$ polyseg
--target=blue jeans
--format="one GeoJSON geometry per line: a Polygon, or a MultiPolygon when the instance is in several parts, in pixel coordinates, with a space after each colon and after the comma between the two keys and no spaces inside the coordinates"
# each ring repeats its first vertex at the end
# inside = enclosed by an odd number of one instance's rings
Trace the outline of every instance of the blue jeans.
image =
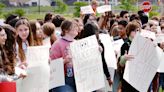
{"type": "Polygon", "coordinates": [[[75,81],[74,77],[65,77],[65,83],[67,83],[63,86],[57,87],[50,90],[48,91],[51,92],[76,92],[76,88],[75,81]]]}
{"type": "Polygon", "coordinates": [[[164,89],[164,73],[160,73],[159,86],[160,87],[161,85],[163,91],[164,89]]]}

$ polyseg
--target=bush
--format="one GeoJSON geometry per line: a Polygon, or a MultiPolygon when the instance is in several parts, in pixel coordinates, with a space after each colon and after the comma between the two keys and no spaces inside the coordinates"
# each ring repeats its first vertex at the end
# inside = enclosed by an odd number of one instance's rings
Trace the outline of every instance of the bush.
{"type": "Polygon", "coordinates": [[[55,3],[56,1],[57,8],[56,6],[54,12],[61,13],[63,13],[67,11],[68,9],[68,5],[64,3],[64,2],[60,0],[56,0],[55,3]]]}
{"type": "Polygon", "coordinates": [[[17,9],[12,13],[14,13],[21,17],[22,16],[24,16],[26,12],[22,9],[17,9]]]}
{"type": "Polygon", "coordinates": [[[26,12],[22,9],[18,9],[14,10],[10,12],[4,13],[3,15],[5,19],[9,16],[9,15],[14,14],[18,15],[19,17],[24,16],[26,12]]]}
{"type": "Polygon", "coordinates": [[[154,16],[159,16],[160,14],[158,11],[159,7],[155,5],[154,6],[153,4],[152,9],[149,13],[149,18],[152,18],[154,16]]]}
{"type": "Polygon", "coordinates": [[[84,2],[74,2],[74,7],[75,5],[74,10],[75,10],[73,15],[76,17],[79,17],[80,15],[80,7],[88,5],[88,3],[84,2]]]}
{"type": "Polygon", "coordinates": [[[12,12],[6,12],[8,13],[4,13],[3,16],[5,19],[8,19],[6,18],[12,14],[14,13],[12,12]]]}
{"type": "Polygon", "coordinates": [[[150,13],[149,11],[149,18],[152,18],[154,16],[159,16],[160,14],[160,13],[155,11],[151,11],[150,13]]]}
{"type": "Polygon", "coordinates": [[[0,14],[2,14],[2,9],[6,6],[4,4],[0,3],[0,14]]]}
{"type": "Polygon", "coordinates": [[[121,0],[121,4],[117,6],[119,9],[124,10],[135,12],[139,11],[138,10],[137,6],[133,5],[134,1],[135,0],[128,0],[130,1],[125,0],[121,0]]]}

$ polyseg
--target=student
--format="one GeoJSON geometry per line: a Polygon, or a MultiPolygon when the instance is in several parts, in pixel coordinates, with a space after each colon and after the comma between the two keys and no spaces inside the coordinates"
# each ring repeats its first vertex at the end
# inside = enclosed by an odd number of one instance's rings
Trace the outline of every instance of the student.
{"type": "MultiPolygon", "coordinates": [[[[81,39],[87,37],[94,35],[97,35],[97,38],[99,34],[96,34],[100,31],[99,30],[98,24],[93,23],[95,22],[89,22],[91,23],[87,23],[84,27],[84,29],[81,33],[81,38],[80,36],[81,39]]],[[[103,49],[102,53],[101,54],[102,58],[103,70],[107,80],[110,86],[112,85],[112,82],[108,69],[105,59],[104,52],[104,46],[101,42],[99,38],[98,40],[99,44],[103,49]]]]}
{"type": "Polygon", "coordinates": [[[64,60],[64,64],[65,76],[65,81],[66,85],[55,88],[49,91],[52,92],[76,92],[76,87],[74,78],[73,69],[72,62],[69,57],[70,57],[69,51],[69,47],[70,43],[74,41],[76,39],[74,39],[78,34],[78,32],[79,28],[77,23],[72,21],[65,20],[65,22],[64,20],[61,26],[62,32],[61,36],[63,36],[56,41],[54,43],[51,48],[50,52],[50,56],[51,60],[58,59],[56,58],[61,58],[61,56],[64,60]]]}
{"type": "Polygon", "coordinates": [[[98,1],[96,0],[92,0],[91,2],[91,6],[94,12],[94,16],[95,15],[97,14],[96,10],[99,5],[98,1]]]}
{"type": "Polygon", "coordinates": [[[44,18],[44,23],[49,22],[51,22],[53,17],[55,16],[51,13],[46,13],[45,17],[44,18]]]}
{"type": "Polygon", "coordinates": [[[33,46],[33,37],[31,29],[29,22],[25,19],[20,19],[16,24],[15,29],[16,27],[17,36],[16,41],[17,39],[17,46],[16,44],[17,48],[16,46],[17,52],[17,57],[18,55],[17,59],[18,59],[17,65],[23,68],[25,68],[25,66],[27,66],[26,58],[27,48],[29,46],[33,46]]]}
{"type": "Polygon", "coordinates": [[[34,46],[38,46],[43,45],[43,31],[41,29],[41,25],[39,24],[40,23],[34,20],[29,22],[31,23],[30,24],[33,35],[34,41],[34,46]]]}
{"type": "Polygon", "coordinates": [[[79,18],[75,18],[74,21],[77,22],[77,23],[79,27],[78,35],[74,38],[76,39],[80,39],[81,31],[83,30],[84,26],[82,21],[83,20],[79,18]]]}
{"type": "Polygon", "coordinates": [[[58,39],[59,38],[61,37],[61,27],[60,27],[62,22],[66,19],[65,18],[59,15],[57,15],[52,19],[52,23],[55,25],[56,29],[55,27],[55,33],[58,39]]]}
{"type": "Polygon", "coordinates": [[[15,62],[16,58],[15,47],[15,33],[12,31],[13,30],[7,27],[3,27],[5,28],[0,27],[0,82],[10,82],[22,77],[24,77],[26,76],[21,73],[20,75],[16,75],[15,72],[15,62]]]}
{"type": "Polygon", "coordinates": [[[44,24],[43,24],[42,28],[43,32],[43,36],[44,40],[43,41],[43,45],[47,45],[51,46],[57,39],[54,31],[55,31],[55,27],[53,23],[49,22],[48,22],[44,24]]]}
{"type": "Polygon", "coordinates": [[[121,11],[120,14],[120,18],[121,16],[122,20],[124,20],[128,22],[129,22],[129,16],[130,18],[129,13],[128,11],[121,11]]]}
{"type": "Polygon", "coordinates": [[[139,30],[139,25],[138,27],[137,23],[133,22],[129,22],[129,23],[126,28],[126,32],[128,39],[128,41],[124,42],[124,43],[121,48],[121,56],[119,57],[118,64],[119,65],[118,70],[121,78],[121,82],[120,84],[122,92],[139,92],[128,83],[123,79],[124,70],[126,66],[126,61],[127,61],[134,58],[133,56],[128,54],[129,49],[132,41],[137,31],[139,31],[138,28],[139,30]]]}
{"type": "Polygon", "coordinates": [[[118,22],[119,34],[119,35],[124,41],[125,43],[126,41],[127,43],[128,39],[126,32],[126,27],[128,23],[127,21],[123,20],[122,20],[118,22]]]}

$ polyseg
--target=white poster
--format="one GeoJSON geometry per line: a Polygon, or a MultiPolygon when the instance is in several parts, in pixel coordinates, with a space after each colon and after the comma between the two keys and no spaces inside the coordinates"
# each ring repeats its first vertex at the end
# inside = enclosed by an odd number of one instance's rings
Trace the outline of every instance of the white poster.
{"type": "Polygon", "coordinates": [[[157,47],[150,39],[147,39],[143,37],[138,34],[137,34],[135,38],[134,38],[130,47],[129,52],[128,54],[133,55],[134,55],[134,59],[126,62],[126,65],[123,78],[130,84],[140,92],[147,92],[148,89],[150,85],[152,80],[155,75],[160,64],[160,61],[161,55],[159,55],[157,47]]]}
{"type": "Polygon", "coordinates": [[[49,88],[50,72],[50,68],[48,63],[49,55],[49,47],[43,46],[36,46],[32,47],[28,47],[27,51],[27,55],[26,55],[28,66],[26,70],[27,72],[27,77],[22,80],[23,79],[18,80],[17,83],[17,92],[48,92],[49,88]]]}
{"type": "Polygon", "coordinates": [[[97,7],[97,12],[100,13],[104,13],[110,11],[111,11],[111,5],[104,5],[97,7]]]}
{"type": "Polygon", "coordinates": [[[30,46],[32,47],[28,47],[27,51],[27,55],[26,56],[27,60],[26,60],[28,64],[28,67],[36,66],[44,64],[47,64],[49,59],[49,47],[47,46],[30,46]]]}
{"type": "Polygon", "coordinates": [[[94,12],[91,6],[89,5],[90,6],[86,6],[80,7],[80,9],[82,14],[93,14],[94,12]]]}
{"type": "Polygon", "coordinates": [[[96,38],[95,35],[90,37],[89,37],[76,41],[72,43],[71,43],[70,47],[72,55],[72,58],[74,70],[75,80],[76,84],[77,92],[89,92],[94,91],[101,88],[105,87],[104,76],[102,64],[101,54],[100,52],[98,43],[96,38]]]}
{"type": "Polygon", "coordinates": [[[17,92],[48,92],[49,90],[49,84],[50,72],[50,68],[48,64],[46,65],[39,66],[29,67],[27,70],[27,77],[23,79],[20,79],[16,81],[17,85],[17,92]]]}
{"type": "Polygon", "coordinates": [[[155,40],[156,38],[155,32],[153,32],[146,30],[141,30],[140,35],[146,38],[149,38],[155,40]]]}
{"type": "Polygon", "coordinates": [[[50,89],[60,86],[66,85],[65,84],[64,69],[64,66],[63,59],[61,58],[53,60],[50,62],[50,89]]]}
{"type": "Polygon", "coordinates": [[[105,50],[105,59],[108,66],[109,67],[113,67],[111,68],[117,69],[117,65],[116,54],[115,54],[113,46],[109,35],[107,34],[99,34],[101,42],[103,43],[105,50]]]}
{"type": "Polygon", "coordinates": [[[164,34],[156,34],[156,38],[155,41],[156,43],[160,43],[164,42],[164,34]]]}
{"type": "Polygon", "coordinates": [[[117,55],[117,57],[119,57],[121,52],[120,53],[121,48],[124,43],[123,39],[118,39],[120,40],[113,41],[112,44],[114,48],[115,52],[117,55]]]}

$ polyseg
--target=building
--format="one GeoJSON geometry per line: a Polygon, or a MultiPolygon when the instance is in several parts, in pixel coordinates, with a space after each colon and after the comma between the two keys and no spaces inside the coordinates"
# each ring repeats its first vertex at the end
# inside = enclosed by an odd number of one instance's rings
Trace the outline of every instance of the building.
{"type": "Polygon", "coordinates": [[[36,6],[40,5],[41,6],[50,6],[52,2],[52,0],[9,0],[10,5],[17,6],[36,6]]]}
{"type": "Polygon", "coordinates": [[[30,6],[39,6],[37,5],[44,6],[50,6],[51,5],[51,1],[49,0],[30,0],[24,4],[28,4],[30,6]]]}

